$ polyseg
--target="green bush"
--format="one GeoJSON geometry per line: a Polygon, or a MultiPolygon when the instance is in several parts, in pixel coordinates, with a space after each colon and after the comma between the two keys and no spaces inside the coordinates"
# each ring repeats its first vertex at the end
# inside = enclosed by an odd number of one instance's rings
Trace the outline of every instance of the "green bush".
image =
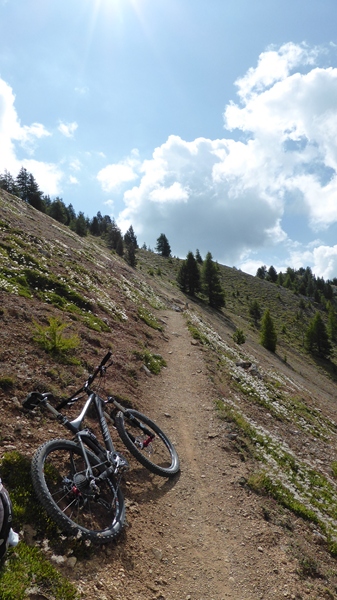
{"type": "Polygon", "coordinates": [[[63,334],[64,329],[68,327],[68,324],[62,322],[58,319],[54,317],[49,317],[49,326],[42,326],[35,322],[34,323],[35,331],[33,339],[36,342],[47,352],[59,356],[66,356],[70,351],[78,348],[79,344],[79,338],[75,335],[65,338],[63,334]]]}
{"type": "Polygon", "coordinates": [[[233,337],[234,342],[240,345],[244,344],[246,340],[246,337],[243,331],[244,330],[238,329],[234,332],[233,337]]]}

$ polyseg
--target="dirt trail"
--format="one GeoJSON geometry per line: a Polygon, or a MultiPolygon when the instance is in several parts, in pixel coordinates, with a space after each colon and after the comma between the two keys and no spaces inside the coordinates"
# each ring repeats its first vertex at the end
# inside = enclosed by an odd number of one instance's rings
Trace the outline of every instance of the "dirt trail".
{"type": "MultiPolygon", "coordinates": [[[[302,598],[303,583],[299,583],[296,567],[287,551],[289,540],[284,526],[262,518],[261,500],[243,486],[249,467],[231,447],[229,426],[217,418],[214,406],[216,395],[208,374],[202,347],[194,343],[189,333],[182,313],[169,310],[162,313],[162,318],[166,325],[161,352],[168,365],[158,376],[151,376],[143,383],[140,401],[143,411],[154,419],[176,445],[181,463],[181,474],[172,480],[151,475],[129,455],[131,467],[125,486],[128,524],[123,535],[114,546],[99,551],[96,557],[85,563],[78,563],[72,576],[87,600],[99,596],[101,600],[143,600],[144,596],[152,600],[271,600],[302,598]],[[93,572],[96,572],[97,584],[93,586],[93,572]]],[[[308,587],[305,591],[307,599],[317,598],[308,587]]]]}
{"type": "Polygon", "coordinates": [[[215,477],[222,477],[223,465],[219,464],[210,444],[214,431],[214,407],[209,380],[206,375],[201,348],[191,344],[191,339],[186,329],[186,322],[180,312],[165,312],[169,342],[167,346],[167,367],[160,378],[150,378],[147,386],[149,405],[157,411],[157,418],[175,443],[181,460],[181,474],[169,492],[153,509],[153,516],[164,518],[161,548],[163,558],[167,557],[167,570],[170,575],[166,593],[167,598],[183,598],[217,600],[236,597],[230,585],[230,563],[224,531],[221,525],[224,500],[215,477]],[[166,419],[163,423],[163,413],[170,414],[166,419]]]}

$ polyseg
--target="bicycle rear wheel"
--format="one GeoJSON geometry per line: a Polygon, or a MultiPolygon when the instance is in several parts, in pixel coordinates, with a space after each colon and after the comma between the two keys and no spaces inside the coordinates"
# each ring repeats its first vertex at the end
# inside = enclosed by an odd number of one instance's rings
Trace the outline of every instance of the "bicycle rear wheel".
{"type": "Polygon", "coordinates": [[[86,449],[86,454],[92,468],[94,479],[89,479],[87,466],[81,447],[74,442],[69,440],[55,439],[44,444],[37,450],[33,458],[31,470],[34,488],[38,498],[48,514],[59,526],[63,530],[101,544],[111,541],[122,529],[125,519],[125,506],[122,492],[112,476],[101,478],[100,475],[105,474],[106,466],[90,451],[86,449]]]}
{"type": "Polygon", "coordinates": [[[116,428],[124,444],[138,461],[144,466],[152,472],[158,475],[166,477],[172,477],[178,472],[180,468],[178,455],[172,443],[159,427],[154,422],[144,415],[137,411],[132,409],[128,409],[124,412],[118,411],[115,417],[115,422],[116,428]]]}

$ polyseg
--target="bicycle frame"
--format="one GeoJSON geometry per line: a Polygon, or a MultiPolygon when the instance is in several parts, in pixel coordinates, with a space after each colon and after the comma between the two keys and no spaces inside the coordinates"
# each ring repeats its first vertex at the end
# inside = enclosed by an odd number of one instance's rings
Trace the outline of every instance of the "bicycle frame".
{"type": "Polygon", "coordinates": [[[56,409],[48,402],[47,398],[42,399],[41,404],[47,408],[56,418],[58,422],[71,432],[81,447],[84,454],[88,469],[91,473],[91,467],[88,459],[86,455],[85,445],[91,449],[103,462],[107,462],[113,469],[113,473],[116,474],[126,470],[128,466],[126,459],[117,452],[114,446],[106,420],[103,408],[104,401],[97,393],[93,392],[88,389],[87,392],[89,396],[82,409],[81,413],[74,419],[70,421],[67,417],[56,409]],[[87,428],[82,429],[82,423],[89,410],[92,405],[94,406],[100,428],[104,442],[105,448],[101,444],[94,433],[87,428]]]}

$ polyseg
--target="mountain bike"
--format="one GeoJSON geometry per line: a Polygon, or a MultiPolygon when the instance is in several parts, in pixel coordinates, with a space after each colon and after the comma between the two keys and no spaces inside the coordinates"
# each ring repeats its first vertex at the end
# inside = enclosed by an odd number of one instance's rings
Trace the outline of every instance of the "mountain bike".
{"type": "Polygon", "coordinates": [[[23,402],[23,407],[32,410],[38,406],[48,409],[55,416],[56,420],[73,434],[74,440],[55,439],[47,442],[40,446],[33,457],[31,469],[33,485],[38,498],[47,512],[62,529],[83,538],[100,543],[111,541],[122,530],[125,520],[125,506],[123,494],[120,488],[120,481],[123,474],[129,467],[127,460],[115,449],[108,426],[108,421],[112,421],[123,442],[137,460],[155,474],[168,477],[175,475],[180,470],[178,455],[171,441],[153,421],[138,411],[122,406],[115,396],[108,396],[106,400],[90,387],[98,375],[103,379],[107,369],[114,363],[107,364],[113,354],[109,351],[86,381],[83,386],[70,397],[60,402],[55,408],[51,403],[54,398],[51,393],[31,392],[23,402]],[[88,397],[79,415],[70,421],[60,410],[66,406],[71,406],[86,395],[88,397]],[[93,412],[97,418],[104,443],[104,447],[90,428],[83,426],[84,418],[93,412]],[[108,414],[104,409],[109,403],[115,407],[112,413],[108,414]]]}

